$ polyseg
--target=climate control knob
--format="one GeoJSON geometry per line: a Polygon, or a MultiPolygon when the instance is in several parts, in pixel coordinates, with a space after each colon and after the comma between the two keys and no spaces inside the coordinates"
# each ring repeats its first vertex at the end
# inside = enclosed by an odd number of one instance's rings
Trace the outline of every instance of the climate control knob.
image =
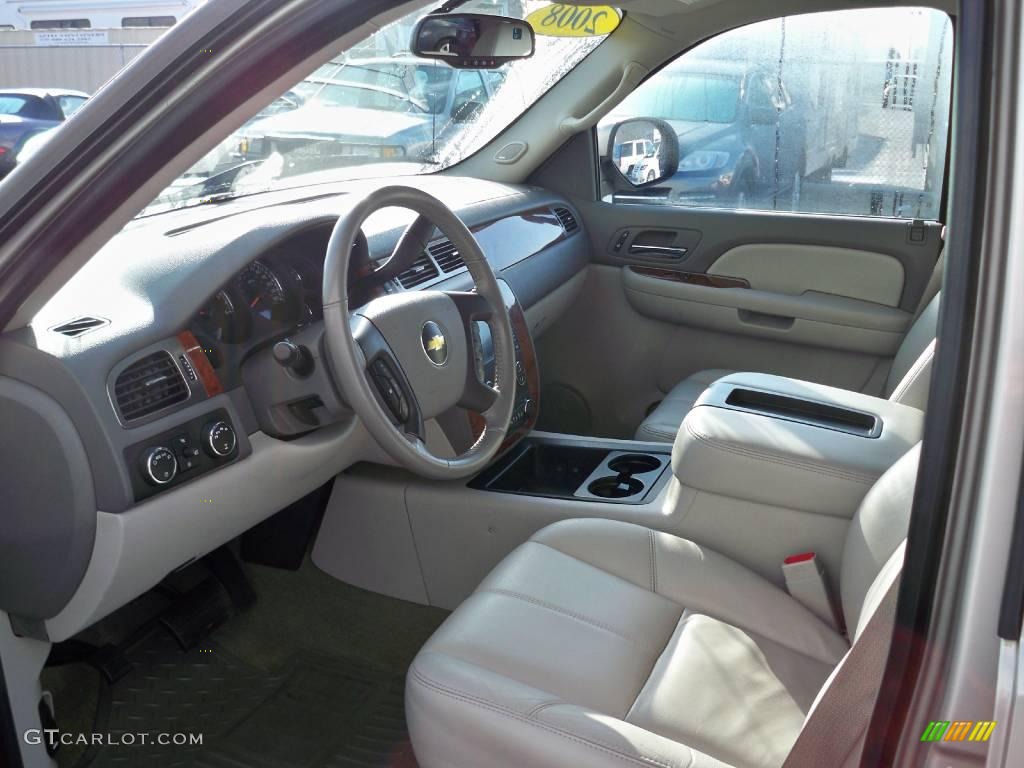
{"type": "Polygon", "coordinates": [[[141,467],[143,475],[146,481],[153,485],[161,486],[171,482],[177,474],[178,468],[177,457],[168,447],[158,446],[146,450],[141,456],[141,467]]]}
{"type": "Polygon", "coordinates": [[[222,420],[207,424],[203,430],[203,445],[207,453],[214,458],[223,458],[229,455],[236,449],[236,435],[230,424],[222,420]]]}

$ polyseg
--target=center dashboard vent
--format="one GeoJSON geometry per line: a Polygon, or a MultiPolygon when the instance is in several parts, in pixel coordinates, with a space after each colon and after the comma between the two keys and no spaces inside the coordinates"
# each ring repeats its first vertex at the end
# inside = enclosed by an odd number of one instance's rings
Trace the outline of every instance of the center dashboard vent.
{"type": "Polygon", "coordinates": [[[403,289],[410,289],[421,285],[433,279],[438,276],[438,269],[427,253],[423,253],[420,257],[415,260],[412,264],[398,275],[397,280],[403,289]]]}
{"type": "Polygon", "coordinates": [[[579,229],[579,224],[576,217],[570,209],[563,207],[558,207],[553,209],[555,215],[561,224],[566,234],[571,234],[575,232],[579,229]]]}
{"type": "Polygon", "coordinates": [[[131,364],[119,374],[114,386],[115,401],[124,421],[128,422],[145,417],[177,403],[187,400],[189,396],[189,389],[180,371],[167,351],[157,351],[131,364]]]}
{"type": "Polygon", "coordinates": [[[447,273],[452,272],[465,266],[465,262],[456,248],[448,239],[443,239],[428,246],[428,250],[431,255],[442,272],[447,273]]]}

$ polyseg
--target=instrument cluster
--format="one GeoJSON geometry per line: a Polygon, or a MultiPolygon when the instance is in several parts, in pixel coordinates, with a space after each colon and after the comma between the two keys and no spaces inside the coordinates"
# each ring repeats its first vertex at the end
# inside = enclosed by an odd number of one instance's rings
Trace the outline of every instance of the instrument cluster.
{"type": "Polygon", "coordinates": [[[201,308],[195,319],[195,330],[208,339],[223,345],[239,345],[280,331],[284,328],[303,325],[320,319],[322,315],[322,263],[308,256],[280,255],[258,259],[250,264],[223,287],[201,308]]]}

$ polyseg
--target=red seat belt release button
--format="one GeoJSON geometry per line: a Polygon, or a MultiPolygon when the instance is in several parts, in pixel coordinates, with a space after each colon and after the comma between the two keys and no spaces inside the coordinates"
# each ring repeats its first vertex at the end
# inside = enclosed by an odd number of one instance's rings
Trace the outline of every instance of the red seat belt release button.
{"type": "Polygon", "coordinates": [[[816,554],[813,552],[808,552],[806,553],[798,554],[787,557],[784,561],[784,565],[788,565],[816,559],[816,554]]]}
{"type": "Polygon", "coordinates": [[[791,596],[827,624],[840,633],[844,631],[842,615],[835,599],[828,587],[823,567],[813,551],[785,557],[782,567],[787,589],[791,596]]]}

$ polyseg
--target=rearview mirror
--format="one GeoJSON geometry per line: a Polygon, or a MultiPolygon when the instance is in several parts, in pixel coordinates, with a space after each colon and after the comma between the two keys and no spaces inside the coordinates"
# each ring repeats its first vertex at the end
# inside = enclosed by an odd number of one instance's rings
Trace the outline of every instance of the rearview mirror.
{"type": "Polygon", "coordinates": [[[420,20],[413,33],[411,48],[417,57],[443,60],[457,68],[494,69],[510,61],[528,58],[535,53],[535,36],[532,27],[521,19],[480,14],[457,14],[430,15],[420,20]]]}
{"type": "MultiPolygon", "coordinates": [[[[634,189],[654,185],[671,177],[676,173],[679,163],[679,151],[678,136],[670,124],[664,120],[649,118],[627,120],[614,125],[610,131],[606,150],[602,160],[612,171],[613,177],[626,182],[634,189]]],[[[623,184],[615,184],[621,189],[623,184]]]]}

